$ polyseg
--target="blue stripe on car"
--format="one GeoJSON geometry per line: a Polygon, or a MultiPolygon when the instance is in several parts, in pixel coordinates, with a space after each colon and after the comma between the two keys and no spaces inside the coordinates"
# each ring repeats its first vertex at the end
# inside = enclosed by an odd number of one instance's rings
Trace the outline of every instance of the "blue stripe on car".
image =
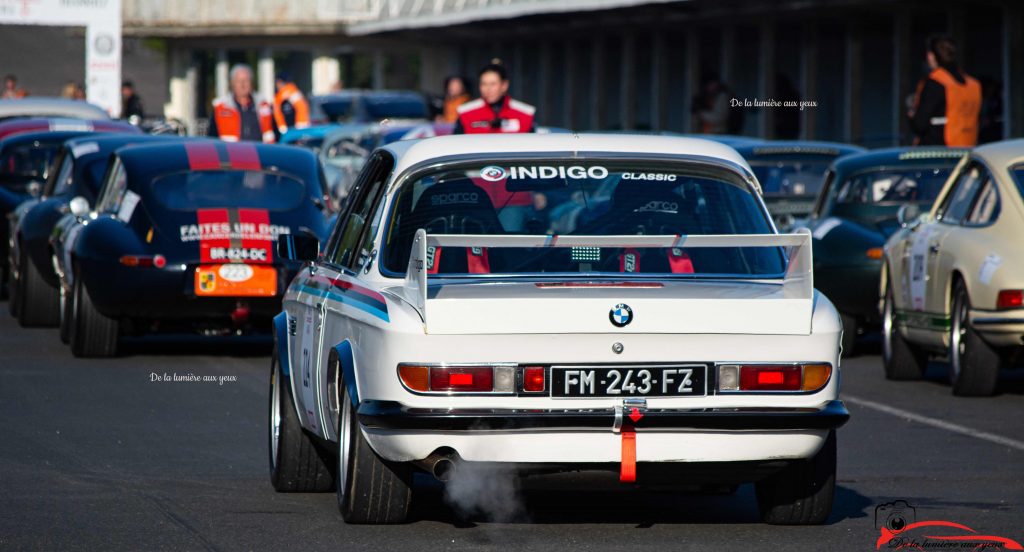
{"type": "Polygon", "coordinates": [[[304,285],[300,287],[300,291],[321,297],[338,301],[346,305],[359,309],[380,319],[386,322],[390,322],[389,316],[387,312],[379,308],[368,299],[357,293],[353,292],[326,290],[312,286],[304,285]]]}

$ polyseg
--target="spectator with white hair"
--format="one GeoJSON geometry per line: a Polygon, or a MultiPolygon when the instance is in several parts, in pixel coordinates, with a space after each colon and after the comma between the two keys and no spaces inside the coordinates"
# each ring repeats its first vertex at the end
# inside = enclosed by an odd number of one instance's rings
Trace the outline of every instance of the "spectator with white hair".
{"type": "Polygon", "coordinates": [[[214,99],[208,135],[227,141],[260,141],[272,144],[276,139],[273,122],[273,110],[271,104],[253,90],[253,71],[247,64],[237,64],[231,68],[229,75],[231,93],[214,99]]]}

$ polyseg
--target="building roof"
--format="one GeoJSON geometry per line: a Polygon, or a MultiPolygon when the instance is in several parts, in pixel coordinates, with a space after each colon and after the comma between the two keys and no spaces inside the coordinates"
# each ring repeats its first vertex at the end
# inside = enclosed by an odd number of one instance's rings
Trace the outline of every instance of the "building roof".
{"type": "Polygon", "coordinates": [[[368,3],[367,8],[347,30],[349,35],[357,36],[392,31],[449,26],[491,20],[501,20],[543,14],[607,10],[646,5],[690,1],[686,0],[481,0],[471,3],[460,0],[439,0],[432,2],[384,2],[368,3]]]}

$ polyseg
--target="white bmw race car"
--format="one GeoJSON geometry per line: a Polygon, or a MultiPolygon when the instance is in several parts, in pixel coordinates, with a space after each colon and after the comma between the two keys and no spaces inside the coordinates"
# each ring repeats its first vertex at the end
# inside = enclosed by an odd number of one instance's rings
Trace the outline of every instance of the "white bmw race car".
{"type": "Polygon", "coordinates": [[[731,485],[753,481],[764,521],[785,524],[821,524],[830,513],[835,485],[836,431],[849,417],[839,397],[840,320],[830,301],[813,290],[810,233],[777,234],[747,163],[730,147],[698,139],[650,136],[552,134],[453,136],[395,143],[374,152],[360,174],[342,215],[326,245],[299,233],[279,239],[281,255],[310,263],[290,284],[275,329],[269,423],[271,478],[277,491],[336,491],[342,516],[350,523],[396,523],[406,519],[412,494],[412,473],[421,469],[443,481],[457,479],[468,463],[502,468],[516,474],[573,470],[604,472],[626,484],[731,485]]]}

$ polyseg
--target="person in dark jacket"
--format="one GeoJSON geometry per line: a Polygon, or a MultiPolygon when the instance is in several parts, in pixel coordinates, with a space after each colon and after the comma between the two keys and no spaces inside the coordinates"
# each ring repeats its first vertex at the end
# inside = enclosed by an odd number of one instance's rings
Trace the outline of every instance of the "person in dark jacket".
{"type": "Polygon", "coordinates": [[[928,38],[926,59],[930,72],[918,85],[913,105],[908,113],[910,125],[915,135],[914,145],[939,145],[967,147],[977,145],[979,119],[982,97],[980,83],[958,68],[955,43],[947,36],[938,35],[928,38]]]}
{"type": "Polygon", "coordinates": [[[137,94],[131,81],[124,81],[121,88],[122,98],[122,108],[121,117],[128,120],[132,117],[145,118],[144,109],[141,100],[137,94]]]}

